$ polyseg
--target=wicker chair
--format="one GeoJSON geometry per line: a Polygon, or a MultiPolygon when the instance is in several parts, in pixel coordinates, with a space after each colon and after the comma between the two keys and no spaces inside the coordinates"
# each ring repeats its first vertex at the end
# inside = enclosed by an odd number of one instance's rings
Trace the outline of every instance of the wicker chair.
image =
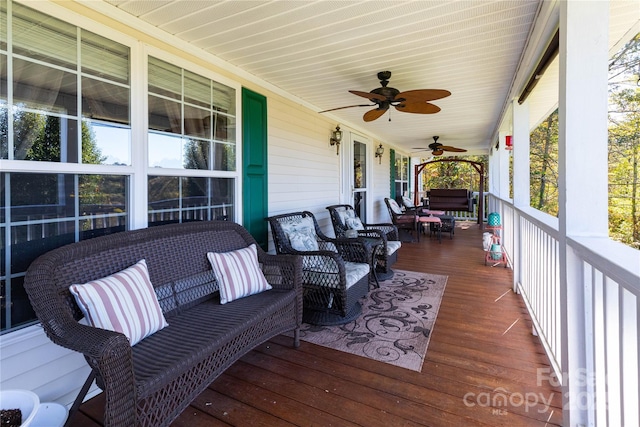
{"type": "Polygon", "coordinates": [[[402,204],[405,212],[407,212],[416,211],[419,216],[422,215],[426,216],[431,215],[427,212],[424,211],[429,208],[423,205],[416,206],[412,200],[408,197],[406,196],[402,196],[401,199],[402,204]]]}
{"type": "Polygon", "coordinates": [[[361,312],[360,299],[367,295],[369,288],[370,263],[373,248],[370,241],[364,238],[351,239],[343,238],[332,239],[322,233],[315,218],[311,212],[304,211],[273,216],[268,218],[277,254],[294,254],[301,255],[303,259],[303,270],[302,279],[304,292],[303,303],[303,322],[319,325],[331,325],[347,323],[358,317],[361,312]]]}
{"type": "Polygon", "coordinates": [[[378,279],[385,280],[390,279],[394,273],[391,267],[397,260],[397,253],[402,244],[399,240],[397,227],[391,223],[367,224],[363,223],[356,214],[352,206],[347,204],[340,204],[326,207],[330,214],[335,235],[340,238],[345,238],[348,230],[356,230],[359,237],[381,239],[383,244],[376,246],[376,274],[378,279]]]}
{"type": "Polygon", "coordinates": [[[417,210],[409,211],[402,210],[402,209],[395,200],[389,198],[385,198],[385,203],[392,221],[399,231],[403,230],[411,234],[416,231],[417,240],[419,240],[420,234],[418,232],[418,215],[417,210]]]}

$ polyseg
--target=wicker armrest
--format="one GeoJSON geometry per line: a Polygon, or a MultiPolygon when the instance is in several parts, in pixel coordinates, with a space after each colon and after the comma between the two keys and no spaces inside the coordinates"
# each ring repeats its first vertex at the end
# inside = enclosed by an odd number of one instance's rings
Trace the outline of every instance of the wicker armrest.
{"type": "Polygon", "coordinates": [[[372,249],[371,242],[365,237],[358,236],[358,238],[345,238],[329,239],[327,240],[334,244],[340,256],[346,261],[361,263],[368,263],[371,257],[372,249]]]}
{"type": "Polygon", "coordinates": [[[272,287],[276,289],[294,289],[301,286],[302,268],[302,260],[300,256],[286,254],[276,255],[261,252],[261,256],[258,261],[263,264],[263,272],[267,280],[272,287]]]}
{"type": "Polygon", "coordinates": [[[135,378],[133,374],[133,363],[131,346],[124,334],[81,324],[74,321],[66,323],[64,328],[50,328],[56,331],[54,335],[49,333],[50,329],[46,328],[47,334],[53,342],[75,351],[82,353],[89,364],[98,373],[97,383],[105,391],[107,406],[105,413],[105,425],[134,425],[136,418],[136,410],[135,405],[136,399],[135,378]]]}
{"type": "Polygon", "coordinates": [[[381,223],[379,224],[366,224],[366,229],[377,229],[383,231],[387,240],[399,240],[398,232],[397,228],[394,224],[388,223],[381,223]]]}
{"type": "Polygon", "coordinates": [[[385,231],[381,229],[377,228],[370,228],[372,229],[358,230],[358,235],[361,237],[375,238],[383,240],[385,246],[388,239],[388,237],[385,231]]]}

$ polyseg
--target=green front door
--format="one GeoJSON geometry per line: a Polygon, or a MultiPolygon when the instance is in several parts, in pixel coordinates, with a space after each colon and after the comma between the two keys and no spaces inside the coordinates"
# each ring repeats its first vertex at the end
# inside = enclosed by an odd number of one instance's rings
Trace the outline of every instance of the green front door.
{"type": "Polygon", "coordinates": [[[243,212],[243,225],[252,235],[264,250],[268,250],[268,225],[265,219],[268,215],[268,186],[267,153],[267,97],[242,87],[243,159],[243,188],[242,192],[243,212]]]}

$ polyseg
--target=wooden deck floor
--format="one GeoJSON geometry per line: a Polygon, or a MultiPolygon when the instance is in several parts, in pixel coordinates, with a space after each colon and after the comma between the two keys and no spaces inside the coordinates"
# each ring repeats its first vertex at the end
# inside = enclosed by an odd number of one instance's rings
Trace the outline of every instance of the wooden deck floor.
{"type": "MultiPolygon", "coordinates": [[[[453,241],[445,234],[440,245],[435,238],[423,237],[420,243],[404,243],[394,268],[448,275],[448,282],[421,373],[416,372],[303,342],[298,350],[291,348],[291,339],[280,336],[258,347],[230,368],[193,402],[174,423],[175,427],[224,426],[456,426],[533,426],[562,425],[561,391],[545,380],[552,370],[538,339],[531,332],[531,322],[520,297],[511,291],[512,277],[510,268],[484,266],[481,232],[475,223],[463,230],[458,223],[453,241]]],[[[71,421],[71,426],[91,427],[100,425],[103,401],[100,396],[84,404],[71,421]]]]}

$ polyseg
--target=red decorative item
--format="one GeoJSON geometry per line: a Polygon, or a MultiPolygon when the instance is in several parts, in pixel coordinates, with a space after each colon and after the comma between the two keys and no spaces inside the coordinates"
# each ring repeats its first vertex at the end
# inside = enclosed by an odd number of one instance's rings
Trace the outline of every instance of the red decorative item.
{"type": "Polygon", "coordinates": [[[508,150],[512,150],[513,148],[513,144],[512,137],[511,135],[507,135],[505,141],[505,149],[508,150]]]}

